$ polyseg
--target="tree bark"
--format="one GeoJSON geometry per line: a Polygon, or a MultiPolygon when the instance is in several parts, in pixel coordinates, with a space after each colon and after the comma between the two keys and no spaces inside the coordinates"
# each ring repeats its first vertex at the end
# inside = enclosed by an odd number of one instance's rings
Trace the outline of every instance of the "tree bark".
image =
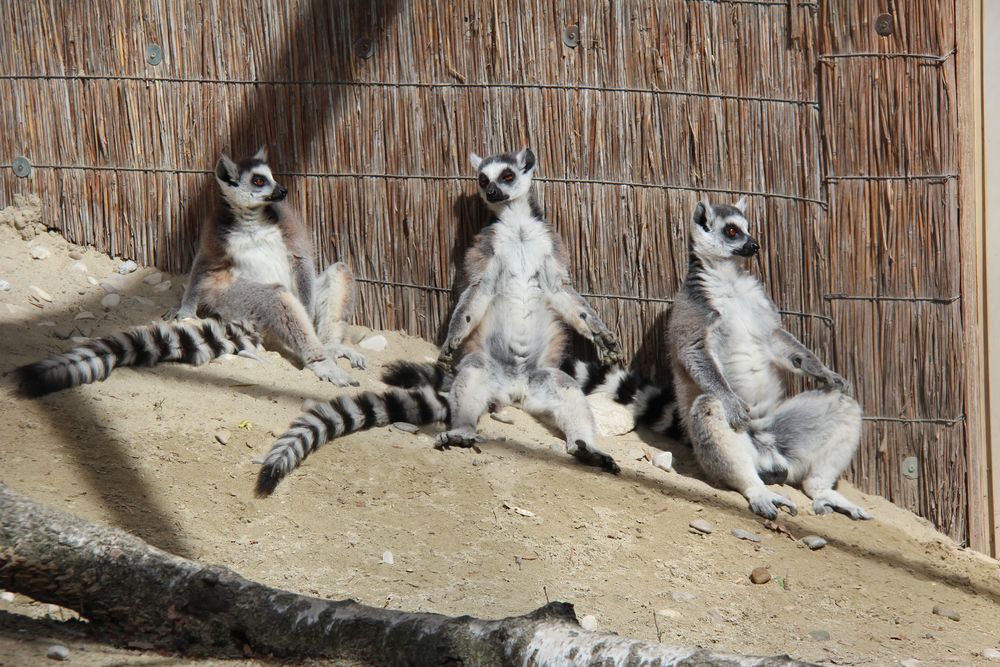
{"type": "Polygon", "coordinates": [[[246,579],[225,568],[204,565],[166,553],[121,530],[96,525],[32,501],[0,484],[0,587],[76,611],[105,636],[118,642],[141,643],[193,655],[226,655],[267,654],[284,657],[323,657],[388,665],[498,666],[505,665],[605,665],[614,667],[656,665],[803,665],[786,657],[757,658],[723,655],[699,649],[671,647],[580,629],[571,603],[554,602],[523,616],[492,621],[367,607],[351,600],[330,601],[274,589],[246,579]]]}

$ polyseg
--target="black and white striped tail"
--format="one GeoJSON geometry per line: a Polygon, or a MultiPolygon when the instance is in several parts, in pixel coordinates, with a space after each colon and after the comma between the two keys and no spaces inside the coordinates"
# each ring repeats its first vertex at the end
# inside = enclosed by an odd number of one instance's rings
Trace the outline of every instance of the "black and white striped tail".
{"type": "Polygon", "coordinates": [[[561,365],[561,370],[573,377],[586,395],[600,391],[607,392],[618,403],[629,407],[638,424],[657,432],[676,439],[684,439],[674,388],[672,382],[661,384],[651,383],[636,372],[568,358],[561,365]]]}
{"type": "Polygon", "coordinates": [[[442,387],[448,377],[448,373],[443,370],[438,364],[428,362],[422,363],[399,361],[387,366],[382,375],[382,381],[387,384],[405,388],[414,388],[424,386],[430,386],[436,388],[442,387]]]}
{"type": "Polygon", "coordinates": [[[106,379],[117,366],[150,366],[164,362],[175,362],[200,365],[220,356],[259,349],[262,338],[249,322],[226,322],[214,318],[203,320],[160,323],[136,327],[101,338],[92,339],[68,351],[18,368],[14,371],[20,394],[30,397],[37,397],[61,390],[106,379]]]}
{"type": "Polygon", "coordinates": [[[309,454],[334,438],[355,432],[400,421],[420,425],[449,420],[449,409],[446,399],[429,385],[412,389],[394,388],[380,394],[366,392],[353,396],[341,396],[333,400],[316,405],[293,421],[289,429],[275,442],[263,463],[256,485],[256,494],[261,497],[270,495],[281,480],[297,468],[309,454]]]}

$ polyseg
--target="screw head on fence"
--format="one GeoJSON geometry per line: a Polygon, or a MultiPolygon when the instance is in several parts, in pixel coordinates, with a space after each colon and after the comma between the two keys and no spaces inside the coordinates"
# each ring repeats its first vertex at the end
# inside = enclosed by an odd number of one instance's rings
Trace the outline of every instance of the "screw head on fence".
{"type": "Polygon", "coordinates": [[[874,24],[875,30],[879,35],[885,37],[893,34],[894,30],[894,18],[892,14],[886,13],[878,16],[874,24]]]}
{"type": "Polygon", "coordinates": [[[149,44],[146,48],[146,59],[149,64],[155,66],[159,65],[163,59],[163,49],[157,44],[149,44]]]}
{"type": "Polygon", "coordinates": [[[565,27],[562,34],[562,40],[565,46],[571,48],[575,48],[578,46],[580,39],[580,33],[579,26],[575,24],[572,24],[565,27]]]}
{"type": "Polygon", "coordinates": [[[12,162],[12,168],[15,175],[20,178],[27,178],[32,173],[32,165],[29,159],[24,156],[19,156],[12,162]]]}
{"type": "Polygon", "coordinates": [[[374,53],[374,41],[369,37],[364,36],[355,40],[353,44],[353,48],[356,56],[363,59],[368,59],[372,57],[374,53]]]}
{"type": "Polygon", "coordinates": [[[908,457],[903,460],[903,476],[909,479],[917,479],[918,475],[918,459],[915,457],[908,457]]]}

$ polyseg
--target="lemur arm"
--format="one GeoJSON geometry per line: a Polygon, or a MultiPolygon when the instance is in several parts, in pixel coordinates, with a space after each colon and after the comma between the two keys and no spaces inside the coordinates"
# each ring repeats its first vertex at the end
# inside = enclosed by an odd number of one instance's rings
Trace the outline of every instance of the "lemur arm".
{"type": "Polygon", "coordinates": [[[294,255],[292,262],[292,269],[298,298],[305,308],[310,320],[315,321],[315,276],[312,258],[308,256],[302,256],[294,255]]]}
{"type": "Polygon", "coordinates": [[[773,337],[774,353],[774,362],[778,367],[801,376],[811,377],[844,393],[851,394],[851,385],[841,376],[827,367],[818,357],[788,331],[780,328],[775,331],[773,337]]]}
{"type": "Polygon", "coordinates": [[[475,280],[462,293],[450,320],[446,339],[439,356],[438,363],[446,367],[450,367],[456,353],[470,334],[481,322],[492,300],[493,290],[489,284],[485,285],[481,280],[475,280]]]}
{"type": "Polygon", "coordinates": [[[179,320],[196,317],[199,303],[199,292],[201,284],[207,273],[207,265],[200,250],[195,257],[189,277],[188,283],[179,306],[173,308],[164,315],[164,320],[179,320]]]}
{"type": "Polygon", "coordinates": [[[717,397],[723,404],[728,422],[733,429],[740,431],[745,430],[751,420],[746,402],[736,394],[724,376],[714,356],[708,348],[708,340],[712,330],[710,325],[703,335],[697,336],[677,347],[677,360],[692,379],[704,393],[717,397]]]}
{"type": "Polygon", "coordinates": [[[621,362],[623,358],[622,348],[616,337],[587,302],[572,286],[565,282],[559,282],[553,291],[548,294],[549,303],[562,320],[581,335],[595,344],[600,362],[606,366],[621,362]]]}

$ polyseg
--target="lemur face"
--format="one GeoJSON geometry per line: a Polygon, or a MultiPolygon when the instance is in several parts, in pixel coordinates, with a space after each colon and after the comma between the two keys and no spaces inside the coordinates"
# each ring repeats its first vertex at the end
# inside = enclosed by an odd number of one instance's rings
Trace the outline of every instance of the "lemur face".
{"type": "Polygon", "coordinates": [[[276,182],[270,169],[266,162],[266,150],[262,148],[252,157],[235,162],[223,154],[217,164],[215,174],[224,198],[231,203],[241,208],[251,209],[261,207],[270,203],[283,200],[287,194],[287,189],[276,182]]]}
{"type": "Polygon", "coordinates": [[[692,238],[694,251],[700,257],[722,259],[735,256],[742,257],[751,257],[757,254],[760,247],[758,242],[749,235],[749,224],[744,215],[746,204],[745,198],[741,198],[735,205],[710,205],[706,200],[698,203],[692,217],[692,238]]]}
{"type": "Polygon", "coordinates": [[[534,154],[530,149],[526,148],[517,154],[506,153],[482,158],[474,153],[470,154],[470,163],[476,171],[480,195],[488,205],[497,205],[523,196],[529,192],[536,161],[534,154]]]}

